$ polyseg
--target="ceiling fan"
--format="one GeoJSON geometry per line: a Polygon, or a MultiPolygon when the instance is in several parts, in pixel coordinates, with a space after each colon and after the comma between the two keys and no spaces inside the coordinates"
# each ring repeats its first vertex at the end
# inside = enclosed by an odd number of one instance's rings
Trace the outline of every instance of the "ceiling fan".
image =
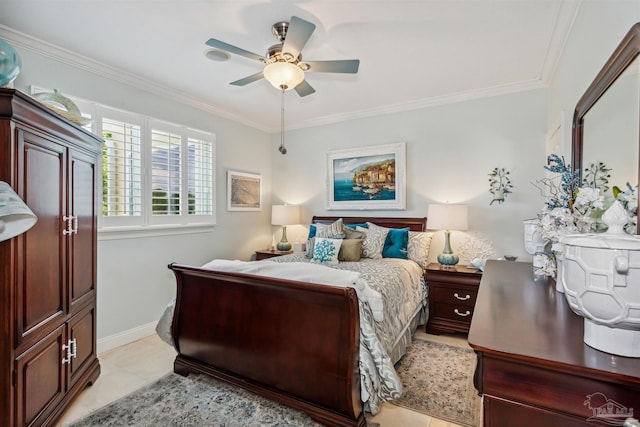
{"type": "Polygon", "coordinates": [[[263,78],[267,79],[274,87],[283,91],[293,89],[302,97],[312,94],[316,91],[305,79],[305,72],[348,73],[354,74],[358,72],[359,60],[309,61],[303,61],[301,52],[316,27],[313,23],[304,20],[293,15],[289,22],[284,21],[275,23],[272,27],[272,33],[280,42],[269,47],[264,57],[213,38],[207,41],[205,45],[230,53],[246,57],[267,64],[262,71],[230,83],[236,86],[244,86],[263,78]]]}

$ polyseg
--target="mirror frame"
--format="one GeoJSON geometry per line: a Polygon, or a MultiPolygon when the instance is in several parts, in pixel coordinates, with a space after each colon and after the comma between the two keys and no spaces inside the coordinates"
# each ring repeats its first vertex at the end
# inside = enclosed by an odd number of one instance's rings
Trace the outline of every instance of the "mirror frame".
{"type": "MultiPolygon", "coordinates": [[[[621,42],[578,102],[574,111],[572,133],[572,163],[574,170],[577,169],[581,180],[582,177],[583,163],[583,146],[584,116],[596,103],[636,58],[640,53],[640,21],[632,26],[621,42]]],[[[640,183],[640,157],[638,160],[638,183],[640,183]]],[[[640,221],[636,233],[640,235],[640,221]]],[[[636,142],[640,145],[640,140],[636,142]]]]}

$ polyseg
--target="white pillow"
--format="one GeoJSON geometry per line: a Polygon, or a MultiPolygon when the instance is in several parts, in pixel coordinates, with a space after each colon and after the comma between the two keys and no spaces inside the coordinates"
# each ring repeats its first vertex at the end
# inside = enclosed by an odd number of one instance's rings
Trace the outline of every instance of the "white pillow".
{"type": "Polygon", "coordinates": [[[368,228],[356,227],[356,231],[365,232],[366,236],[363,242],[362,255],[367,258],[378,259],[382,259],[382,252],[389,229],[385,227],[381,227],[367,221],[368,228]]]}
{"type": "Polygon", "coordinates": [[[335,239],[316,237],[313,250],[313,258],[310,262],[328,264],[338,264],[338,256],[342,242],[342,239],[335,239]]]}
{"type": "Polygon", "coordinates": [[[422,269],[425,269],[428,261],[429,251],[433,236],[433,232],[421,232],[409,231],[408,252],[408,259],[409,259],[419,264],[422,269]]]}

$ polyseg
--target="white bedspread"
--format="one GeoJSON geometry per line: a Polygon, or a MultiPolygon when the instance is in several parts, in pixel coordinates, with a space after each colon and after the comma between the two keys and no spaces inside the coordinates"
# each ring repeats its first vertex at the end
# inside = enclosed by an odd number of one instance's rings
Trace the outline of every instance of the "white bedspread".
{"type": "Polygon", "coordinates": [[[371,288],[359,272],[340,270],[312,263],[304,262],[275,263],[268,260],[255,262],[256,261],[223,260],[217,259],[206,264],[201,268],[221,271],[242,273],[312,283],[331,285],[343,287],[353,287],[356,291],[359,300],[368,304],[372,311],[374,319],[379,322],[384,320],[384,313],[382,297],[380,293],[371,288]]]}

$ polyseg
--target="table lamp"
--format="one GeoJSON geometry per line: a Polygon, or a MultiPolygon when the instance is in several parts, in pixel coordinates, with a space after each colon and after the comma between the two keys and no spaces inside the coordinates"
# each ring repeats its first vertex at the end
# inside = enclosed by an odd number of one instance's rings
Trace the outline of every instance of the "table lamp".
{"type": "Polygon", "coordinates": [[[286,232],[286,225],[300,224],[300,208],[296,205],[272,205],[272,225],[282,225],[282,237],[280,241],[277,245],[277,249],[280,251],[290,251],[292,247],[291,243],[287,241],[286,232]]]}
{"type": "Polygon", "coordinates": [[[440,230],[445,230],[445,245],[442,253],[437,258],[438,262],[443,266],[448,267],[453,267],[459,262],[459,257],[453,253],[451,248],[450,235],[451,230],[463,231],[468,229],[468,206],[460,204],[431,204],[428,209],[427,222],[429,229],[440,230]]]}
{"type": "Polygon", "coordinates": [[[0,241],[8,240],[20,234],[25,232],[33,226],[37,220],[36,216],[16,193],[8,183],[0,181],[0,241]]]}

